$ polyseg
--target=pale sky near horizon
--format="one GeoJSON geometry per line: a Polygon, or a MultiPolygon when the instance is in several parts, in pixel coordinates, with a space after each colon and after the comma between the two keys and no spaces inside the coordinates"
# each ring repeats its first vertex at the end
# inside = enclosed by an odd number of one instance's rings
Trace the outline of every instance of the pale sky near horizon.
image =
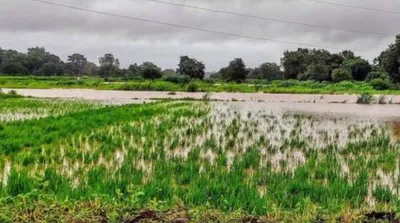
{"type": "Polygon", "coordinates": [[[98,58],[106,53],[113,53],[120,61],[123,68],[130,64],[150,61],[160,65],[163,69],[176,67],[180,55],[188,55],[204,62],[208,71],[213,71],[225,66],[234,58],[241,57],[249,67],[254,67],[264,62],[279,62],[284,50],[291,50],[308,45],[321,46],[333,52],[349,49],[371,61],[394,40],[396,34],[400,33],[400,0],[328,0],[338,3],[399,12],[398,14],[343,7],[303,0],[162,0],[169,2],[180,3],[213,9],[231,11],[276,19],[375,33],[380,33],[384,35],[360,33],[281,23],[251,18],[216,13],[179,7],[142,0],[46,0],[54,2],[82,8],[193,27],[222,32],[305,44],[295,45],[207,33],[101,15],[48,5],[28,0],[2,0],[0,10],[0,47],[4,49],[14,49],[25,52],[28,47],[41,46],[65,60],[71,53],[82,53],[91,61],[98,63],[98,58]]]}

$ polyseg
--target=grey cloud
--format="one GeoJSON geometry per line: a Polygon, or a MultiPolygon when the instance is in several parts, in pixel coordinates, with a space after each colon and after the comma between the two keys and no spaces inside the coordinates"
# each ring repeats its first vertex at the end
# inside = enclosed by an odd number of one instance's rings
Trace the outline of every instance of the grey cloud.
{"type": "MultiPolygon", "coordinates": [[[[302,46],[246,39],[196,31],[94,14],[46,5],[26,0],[3,0],[0,10],[0,46],[4,48],[14,48],[25,51],[27,47],[38,45],[43,46],[64,57],[74,52],[82,52],[95,62],[100,55],[110,51],[120,58],[123,65],[147,60],[157,62],[165,68],[175,67],[179,56],[183,54],[197,57],[205,62],[208,70],[215,70],[227,64],[229,60],[235,57],[243,57],[251,67],[266,61],[278,62],[284,49],[294,49],[302,46]]],[[[229,33],[321,46],[333,51],[344,49],[351,49],[371,60],[390,43],[394,41],[394,35],[399,32],[400,22],[399,16],[363,10],[345,8],[314,3],[304,0],[197,0],[165,0],[173,2],[182,3],[216,9],[233,11],[299,22],[372,32],[384,33],[388,36],[358,33],[280,23],[201,11],[155,3],[144,0],[85,0],[48,0],[60,3],[95,10],[206,29],[229,33]]],[[[388,0],[383,4],[378,2],[370,3],[360,0],[353,0],[350,4],[390,10],[400,9],[400,3],[396,0],[388,0]]],[[[334,1],[349,4],[343,0],[334,1]]]]}

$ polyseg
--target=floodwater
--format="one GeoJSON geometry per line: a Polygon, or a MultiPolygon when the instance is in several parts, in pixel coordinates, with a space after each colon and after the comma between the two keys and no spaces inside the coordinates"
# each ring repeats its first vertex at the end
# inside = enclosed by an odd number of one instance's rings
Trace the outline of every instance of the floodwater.
{"type": "Polygon", "coordinates": [[[312,114],[316,116],[331,117],[338,117],[362,119],[366,119],[388,121],[400,120],[400,105],[382,105],[376,104],[370,105],[348,104],[335,104],[337,103],[330,104],[328,103],[324,104],[304,103],[282,102],[214,102],[217,103],[226,103],[233,109],[245,116],[249,112],[265,111],[266,110],[276,113],[282,113],[291,112],[308,114],[312,114]]]}
{"type": "MultiPolygon", "coordinates": [[[[386,96],[386,102],[393,104],[381,105],[360,105],[356,104],[358,95],[342,95],[300,94],[275,94],[253,93],[211,93],[207,95],[209,99],[221,101],[230,101],[233,105],[242,107],[246,109],[272,109],[280,111],[295,111],[320,114],[334,114],[350,116],[360,116],[368,118],[400,119],[400,96],[386,96]]],[[[185,99],[183,98],[202,99],[207,93],[197,93],[179,92],[172,94],[168,92],[142,91],[110,91],[83,89],[3,89],[4,92],[14,90],[19,94],[25,96],[31,96],[41,98],[87,99],[88,100],[97,100],[117,104],[141,103],[148,100],[169,98],[172,99],[185,99]]]]}

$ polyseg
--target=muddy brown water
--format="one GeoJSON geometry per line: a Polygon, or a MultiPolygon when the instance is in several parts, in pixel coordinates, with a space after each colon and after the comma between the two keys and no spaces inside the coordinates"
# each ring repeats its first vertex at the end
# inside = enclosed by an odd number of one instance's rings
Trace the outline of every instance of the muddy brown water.
{"type": "MultiPolygon", "coordinates": [[[[356,104],[358,95],[344,95],[298,94],[275,94],[253,93],[223,93],[212,93],[208,94],[209,99],[221,101],[229,101],[235,106],[250,110],[267,109],[282,111],[295,111],[322,114],[332,114],[354,116],[359,116],[373,118],[396,119],[400,118],[400,96],[386,96],[386,102],[390,101],[394,104],[380,105],[376,104],[372,105],[360,105],[356,104]]],[[[25,96],[31,96],[41,98],[87,99],[88,100],[97,100],[109,102],[115,104],[119,104],[140,103],[147,100],[168,98],[173,99],[185,99],[183,98],[202,99],[207,93],[198,93],[178,92],[171,94],[168,92],[146,91],[112,91],[84,89],[3,89],[4,92],[14,90],[19,94],[25,96]]]]}

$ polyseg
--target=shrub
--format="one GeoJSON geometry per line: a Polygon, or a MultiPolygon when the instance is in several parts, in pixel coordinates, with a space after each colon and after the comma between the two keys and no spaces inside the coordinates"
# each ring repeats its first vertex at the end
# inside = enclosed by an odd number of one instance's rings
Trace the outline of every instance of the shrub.
{"type": "Polygon", "coordinates": [[[400,83],[395,83],[397,84],[392,84],[392,90],[400,90],[400,83]]]}
{"type": "Polygon", "coordinates": [[[215,84],[215,81],[211,79],[204,79],[204,83],[213,84],[215,84]]]}
{"type": "MultiPolygon", "coordinates": [[[[348,90],[355,89],[357,88],[357,84],[355,82],[347,81],[341,81],[343,82],[336,83],[332,85],[331,85],[327,87],[334,88],[336,90],[340,90],[344,91],[348,90]]],[[[372,91],[372,88],[371,89],[372,91]]]]}
{"type": "Polygon", "coordinates": [[[210,101],[211,95],[211,93],[205,93],[207,94],[203,95],[202,100],[205,101],[210,101]]]}
{"type": "Polygon", "coordinates": [[[286,80],[278,83],[278,87],[287,88],[293,87],[299,84],[300,82],[296,80],[286,80]]]}
{"type": "Polygon", "coordinates": [[[20,98],[23,96],[16,94],[18,93],[14,90],[9,91],[9,93],[7,94],[1,91],[1,88],[0,91],[0,99],[3,98],[20,98]]]}
{"type": "Polygon", "coordinates": [[[14,96],[18,95],[16,91],[14,90],[10,90],[8,94],[10,95],[14,95],[14,96]]]}
{"type": "Polygon", "coordinates": [[[348,80],[352,80],[352,75],[350,71],[346,69],[342,68],[338,68],[338,69],[333,70],[332,75],[332,80],[335,82],[339,82],[348,80]]]}
{"type": "Polygon", "coordinates": [[[188,92],[198,92],[198,85],[196,83],[192,82],[191,82],[187,85],[186,90],[188,92]]]}
{"type": "Polygon", "coordinates": [[[370,81],[374,80],[375,79],[379,79],[390,82],[390,77],[388,73],[387,72],[373,71],[375,72],[370,72],[367,76],[365,80],[369,82],[370,81]]]}
{"type": "Polygon", "coordinates": [[[297,76],[297,80],[303,81],[310,80],[311,79],[309,75],[306,73],[301,73],[297,76]]]}
{"type": "Polygon", "coordinates": [[[370,104],[374,102],[375,100],[374,96],[371,94],[366,92],[366,93],[361,94],[358,98],[357,101],[358,104],[370,104]]]}
{"type": "Polygon", "coordinates": [[[65,86],[80,85],[84,85],[84,81],[80,80],[69,80],[67,81],[59,81],[55,83],[58,86],[65,86]]]}
{"type": "Polygon", "coordinates": [[[370,81],[370,85],[376,90],[386,90],[390,88],[391,86],[390,82],[386,81],[382,79],[374,79],[370,81]]]}
{"type": "Polygon", "coordinates": [[[329,85],[329,82],[325,81],[321,81],[323,82],[313,82],[311,86],[312,89],[318,89],[323,88],[329,85]]]}
{"type": "Polygon", "coordinates": [[[188,76],[180,75],[168,75],[170,76],[166,76],[161,79],[164,81],[169,82],[177,84],[185,84],[190,82],[190,78],[188,76]]]}
{"type": "Polygon", "coordinates": [[[383,95],[381,95],[378,100],[378,103],[381,104],[387,104],[386,101],[386,97],[383,95]]]}
{"type": "Polygon", "coordinates": [[[127,75],[122,78],[124,80],[128,80],[140,82],[146,81],[145,80],[142,76],[136,75],[127,75]]]}

